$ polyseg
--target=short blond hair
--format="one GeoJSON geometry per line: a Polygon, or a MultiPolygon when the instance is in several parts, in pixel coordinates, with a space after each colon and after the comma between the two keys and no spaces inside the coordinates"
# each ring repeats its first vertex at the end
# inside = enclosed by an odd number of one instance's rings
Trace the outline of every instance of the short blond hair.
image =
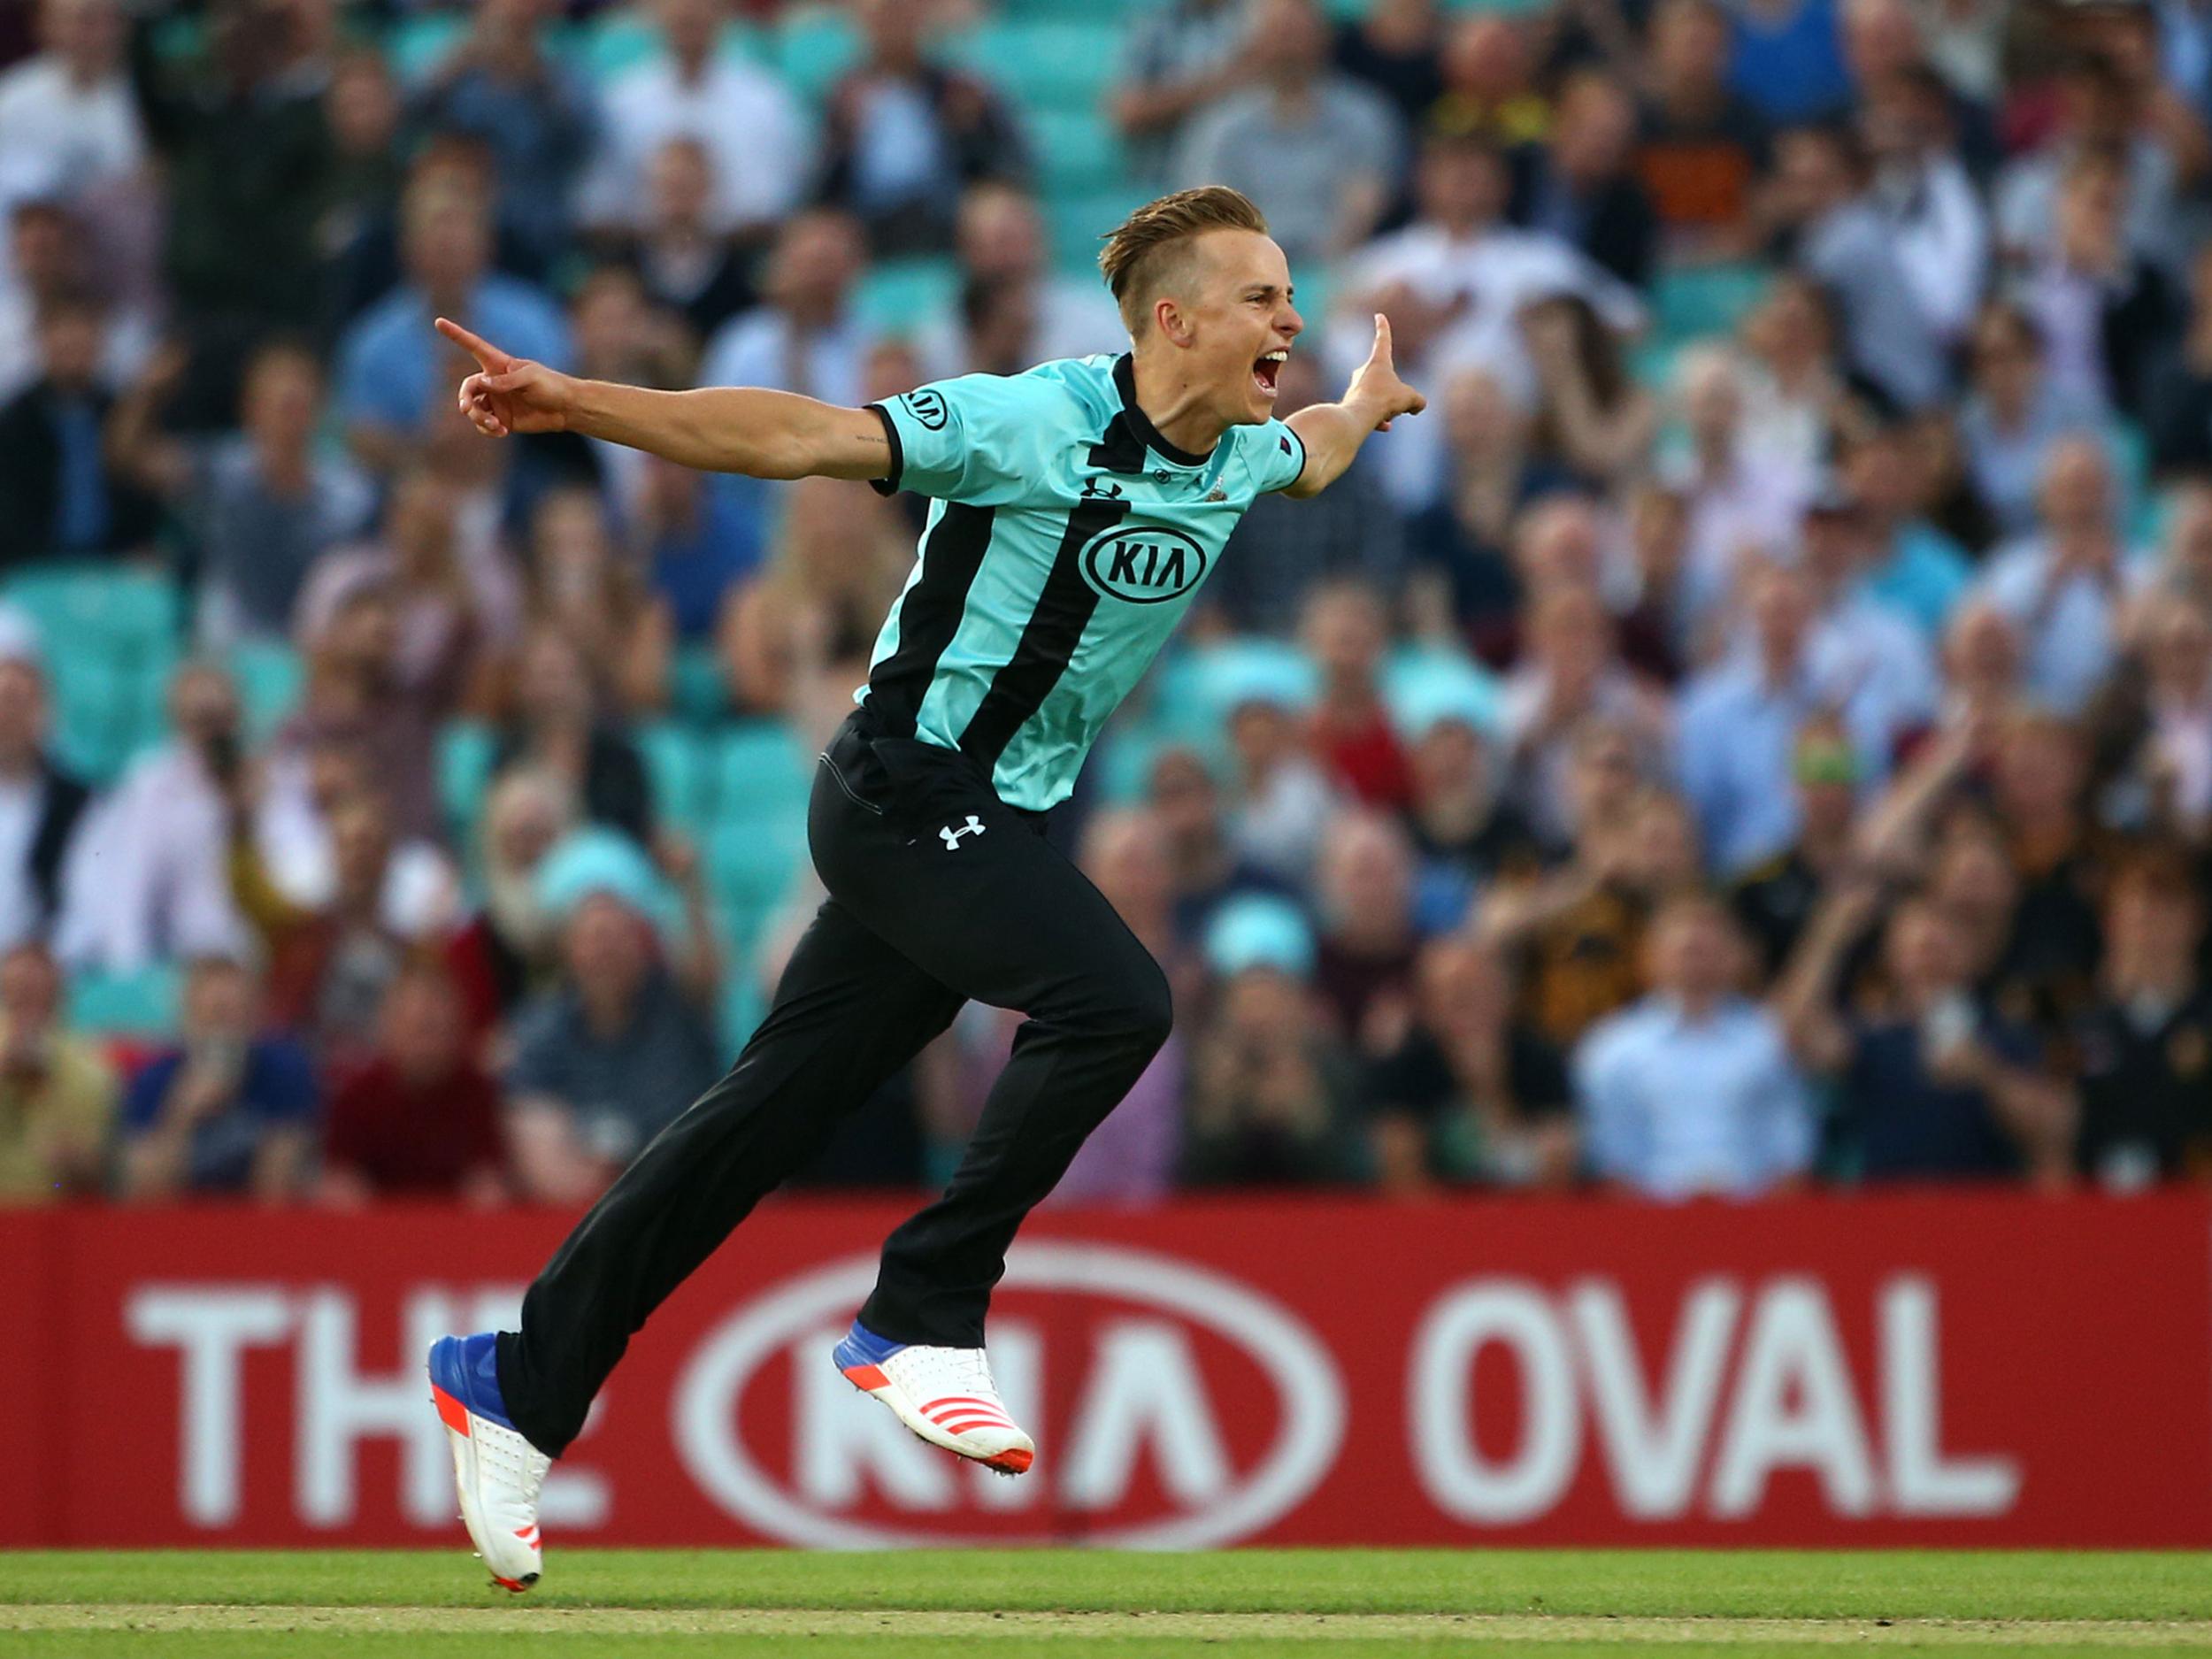
{"type": "Polygon", "coordinates": [[[1105,236],[1098,264],[1133,334],[1141,331],[1144,316],[1168,277],[1183,275],[1190,241],[1216,229],[1236,229],[1267,234],[1267,222],[1256,205],[1240,191],[1225,186],[1210,185],[1172,193],[1140,207],[1105,236]]]}

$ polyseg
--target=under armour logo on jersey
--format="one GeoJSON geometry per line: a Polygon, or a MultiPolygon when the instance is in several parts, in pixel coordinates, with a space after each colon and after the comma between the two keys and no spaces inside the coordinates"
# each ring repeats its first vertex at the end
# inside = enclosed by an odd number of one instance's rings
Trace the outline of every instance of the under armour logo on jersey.
{"type": "Polygon", "coordinates": [[[941,827],[938,833],[949,850],[956,850],[961,838],[965,835],[983,833],[986,827],[976,814],[967,814],[964,826],[958,828],[949,826],[941,827]]]}
{"type": "Polygon", "coordinates": [[[1119,486],[1108,483],[1102,488],[1099,479],[1093,478],[1086,480],[1081,495],[1086,499],[1121,499],[1123,492],[1119,486]]]}

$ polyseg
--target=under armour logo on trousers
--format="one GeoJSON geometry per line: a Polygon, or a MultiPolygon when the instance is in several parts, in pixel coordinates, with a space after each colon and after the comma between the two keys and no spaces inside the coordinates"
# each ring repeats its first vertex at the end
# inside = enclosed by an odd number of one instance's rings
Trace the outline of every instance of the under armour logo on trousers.
{"type": "Polygon", "coordinates": [[[976,814],[967,814],[964,826],[957,828],[949,826],[941,827],[939,833],[949,850],[956,850],[961,838],[964,835],[983,833],[986,827],[976,814]]]}

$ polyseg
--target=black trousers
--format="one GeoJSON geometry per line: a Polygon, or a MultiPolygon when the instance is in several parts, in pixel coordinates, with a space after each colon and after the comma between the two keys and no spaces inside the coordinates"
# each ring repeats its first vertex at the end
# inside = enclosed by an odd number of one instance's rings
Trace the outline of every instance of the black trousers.
{"type": "Polygon", "coordinates": [[[769,1013],[730,1071],[643,1150],[577,1226],[527,1292],[518,1332],[499,1336],[500,1387],[517,1427],[542,1451],[557,1456],[580,1430],[593,1398],[649,1314],[772,1190],[819,1152],[841,1120],[937,1035],[969,998],[1027,1014],[958,1170],[944,1194],[897,1229],[885,1244],[877,1283],[859,1317],[875,1333],[902,1342],[979,1347],[989,1296],[1019,1222],[1055,1186],[1086,1137],[1137,1080],[1168,1034],[1172,1013],[1164,972],[1090,881],[1042,836],[1043,818],[1007,807],[966,757],[918,741],[872,736],[864,710],[841,728],[819,766],[810,804],[810,848],[829,895],[788,963],[769,1013]]]}

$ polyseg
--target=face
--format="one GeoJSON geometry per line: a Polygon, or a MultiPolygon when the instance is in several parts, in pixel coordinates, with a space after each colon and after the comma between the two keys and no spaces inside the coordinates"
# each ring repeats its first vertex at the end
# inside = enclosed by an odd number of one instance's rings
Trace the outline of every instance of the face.
{"type": "Polygon", "coordinates": [[[1598,76],[1581,76],[1571,81],[1562,99],[1552,147],[1556,165],[1571,179],[1587,181],[1609,177],[1618,172],[1628,157],[1634,136],[1635,112],[1630,101],[1618,86],[1598,76]]]}
{"type": "Polygon", "coordinates": [[[1358,589],[1325,589],[1317,594],[1310,603],[1302,633],[1307,649],[1326,675],[1363,680],[1372,673],[1386,641],[1381,608],[1371,595],[1358,589]]]}
{"type": "Polygon", "coordinates": [[[864,251],[856,228],[843,215],[813,211],[791,219],[774,250],[766,286],[779,304],[794,311],[832,312],[842,303],[863,264],[864,251]]]}
{"type": "Polygon", "coordinates": [[[172,723],[180,736],[193,747],[202,747],[219,738],[235,738],[240,724],[239,703],[229,680],[219,672],[205,668],[191,668],[180,672],[173,687],[170,697],[172,723]]]}
{"type": "Polygon", "coordinates": [[[1596,590],[1601,577],[1601,549],[1597,519],[1586,504],[1577,501],[1558,498],[1532,508],[1515,539],[1515,557],[1523,582],[1533,594],[1569,588],[1596,590]]]}
{"type": "Polygon", "coordinates": [[[1772,568],[1761,575],[1753,590],[1751,612],[1754,627],[1763,650],[1772,661],[1794,662],[1812,613],[1811,601],[1802,575],[1793,570],[1772,568]]]}
{"type": "Polygon", "coordinates": [[[390,849],[389,824],[383,809],[373,800],[362,798],[347,803],[331,817],[329,825],[334,871],[340,893],[357,902],[371,902],[380,894],[390,849]]]}
{"type": "Polygon", "coordinates": [[[672,50],[687,58],[702,57],[712,50],[724,10],[720,0],[662,0],[658,8],[659,22],[672,50]]]}
{"type": "Polygon", "coordinates": [[[79,245],[72,221],[61,209],[49,203],[35,202],[19,206],[10,222],[10,253],[16,273],[27,289],[38,293],[66,279],[77,265],[79,245]]]}
{"type": "Polygon", "coordinates": [[[2102,449],[2093,442],[2066,442],[2055,446],[2042,480],[2042,512],[2050,528],[2063,533],[2088,534],[2108,528],[2110,520],[2110,479],[2102,449]]]}
{"type": "Polygon", "coordinates": [[[0,958],[0,1008],[18,1032],[42,1029],[53,1024],[59,1008],[60,974],[50,954],[39,948],[20,948],[0,958]]]}
{"type": "Polygon", "coordinates": [[[1647,892],[1663,892],[1695,879],[1699,866],[1699,850],[1692,819],[1680,803],[1665,795],[1651,795],[1639,806],[1628,826],[1630,853],[1627,862],[1630,877],[1647,892]]]}
{"type": "Polygon", "coordinates": [[[1185,847],[1203,843],[1217,833],[1219,818],[1218,795],[1210,774],[1198,757],[1185,750],[1170,750],[1155,762],[1148,785],[1148,803],[1171,845],[1185,847]]]}
{"type": "Polygon", "coordinates": [[[1125,922],[1164,917],[1172,899],[1172,875],[1162,826],[1141,810],[1105,813],[1094,820],[1086,840],[1082,867],[1125,922]]]}
{"type": "MultiPolygon", "coordinates": [[[[2194,958],[2202,926],[2201,901],[2177,897],[2140,879],[2124,879],[2115,884],[2105,910],[2106,933],[2113,955],[2126,961],[2168,973],[2194,958]]],[[[0,995],[4,995],[4,982],[0,980],[0,995]]]]}
{"type": "Polygon", "coordinates": [[[1425,948],[1418,964],[1417,987],[1425,1018],[1433,1025],[1452,1028],[1495,1026],[1503,1023],[1509,1012],[1508,986],[1503,971],[1494,952],[1463,939],[1446,939],[1425,948]]]}
{"type": "Polygon", "coordinates": [[[1423,152],[1415,185],[1423,219],[1450,226],[1480,226],[1494,220],[1503,211],[1507,195],[1507,177],[1499,158],[1480,147],[1440,142],[1429,145],[1423,152]]]}
{"type": "Polygon", "coordinates": [[[437,1078],[451,1071],[460,1059],[463,1033],[457,1001],[450,987],[432,974],[417,972],[400,977],[388,994],[380,1018],[384,1052],[403,1075],[414,1079],[437,1078]]]}
{"type": "Polygon", "coordinates": [[[1718,81],[1725,67],[1729,47],[1727,27],[1716,8],[1704,0],[1673,0],[1658,9],[1653,22],[1652,50],[1655,64],[1662,81],[1672,85],[1708,86],[1718,81]]]}
{"type": "Polygon", "coordinates": [[[1448,437],[1455,449],[1463,456],[1473,457],[1493,453],[1511,444],[1521,427],[1520,414],[1499,380],[1483,370],[1466,370],[1455,375],[1446,385],[1443,412],[1448,437]]]}
{"type": "Polygon", "coordinates": [[[1156,325],[1182,352],[1187,377],[1204,395],[1209,411],[1225,425],[1262,424],[1274,413],[1280,365],[1305,325],[1292,303],[1292,284],[1285,256],[1274,241],[1256,232],[1218,228],[1192,238],[1180,270],[1154,309],[1156,325]]]}
{"type": "Polygon", "coordinates": [[[1684,411],[1692,432],[1700,442],[1708,444],[1732,438],[1741,419],[1742,392],[1736,376],[1724,363],[1709,359],[1695,366],[1684,385],[1684,411]]]}
{"type": "Polygon", "coordinates": [[[2023,402],[2032,392],[2041,365],[2034,339],[2017,318],[2001,311],[1987,314],[1975,328],[1970,359],[1976,385],[1993,399],[2012,406],[2023,402]]]}
{"type": "Polygon", "coordinates": [[[1263,77],[1296,80],[1311,76],[1326,62],[1329,42],[1325,23],[1310,0],[1256,0],[1251,9],[1245,52],[1248,59],[1263,77]]]}
{"type": "Polygon", "coordinates": [[[2149,666],[2154,680],[2184,696],[2200,695],[2212,670],[2212,618],[2195,604],[2176,602],[2162,606],[2149,626],[2146,644],[2149,666]]]}
{"type": "Polygon", "coordinates": [[[592,280],[578,296],[572,311],[572,327],[580,357],[587,365],[604,365],[618,372],[643,348],[649,320],[639,284],[626,273],[609,273],[592,280]]]}
{"type": "Polygon", "coordinates": [[[1955,615],[1946,649],[1945,661],[1953,680],[1979,686],[2009,686],[2017,680],[2019,669],[2019,641],[2008,617],[1993,606],[1977,603],[1964,607],[1955,615]]]}
{"type": "Polygon", "coordinates": [[[647,182],[652,219],[664,227],[694,226],[703,219],[710,202],[713,186],[712,165],[703,148],[695,142],[678,139],[662,146],[652,157],[647,182]]]}
{"type": "Polygon", "coordinates": [[[326,119],[341,150],[352,156],[371,156],[389,149],[395,138],[400,114],[398,100],[389,74],[378,57],[365,53],[348,57],[334,71],[325,102],[326,119]]]}
{"type": "Polygon", "coordinates": [[[252,978],[242,969],[229,963],[207,963],[196,967],[188,980],[182,1000],[181,1022],[187,1035],[201,1039],[212,1038],[244,1041],[251,1036],[255,1021],[255,988],[252,978]]]}
{"type": "Polygon", "coordinates": [[[40,10],[40,37],[44,47],[65,61],[82,76],[97,76],[115,67],[121,60],[127,38],[119,11],[111,0],[45,0],[40,10]]]}
{"type": "Polygon", "coordinates": [[[962,268],[972,277],[1018,279],[1032,278],[1042,269],[1046,257],[1042,223],[1033,203],[1018,192],[1002,187],[987,186],[972,190],[963,201],[957,218],[956,247],[962,268]]]}
{"type": "Polygon", "coordinates": [[[1486,757],[1481,737],[1471,725],[1462,719],[1438,719],[1416,740],[1408,756],[1417,798],[1432,801],[1437,796],[1479,789],[1486,780],[1486,757]]]}
{"type": "Polygon", "coordinates": [[[1454,28],[1446,43],[1443,65],[1444,77],[1449,85],[1488,102],[1504,99],[1523,91],[1529,79],[1529,52],[1520,27],[1511,18],[1489,12],[1471,16],[1454,28]]]}
{"type": "Polygon", "coordinates": [[[1817,217],[1847,199],[1855,192],[1850,172],[1834,142],[1824,136],[1808,132],[1798,132],[1785,137],[1778,152],[1778,192],[1793,212],[1801,217],[1817,217]]]}
{"type": "Polygon", "coordinates": [[[35,754],[42,743],[46,729],[47,710],[43,677],[35,667],[19,661],[0,662],[0,755],[19,761],[35,754]]]}
{"type": "Polygon", "coordinates": [[[299,443],[311,440],[319,417],[322,379],[312,359],[291,351],[277,351],[257,359],[249,373],[242,399],[242,422],[245,429],[265,446],[276,442],[299,443]]]}
{"type": "Polygon", "coordinates": [[[85,388],[96,379],[103,354],[103,327],[97,314],[72,305],[42,319],[38,327],[41,362],[47,376],[62,387],[85,388]]]}
{"type": "Polygon", "coordinates": [[[485,832],[488,860],[495,869],[510,876],[533,871],[562,833],[562,821],[558,808],[549,794],[534,787],[523,786],[495,792],[488,811],[485,832]]]}
{"type": "Polygon", "coordinates": [[[649,962],[646,922],[619,900],[604,894],[594,894],[580,902],[570,918],[564,941],[568,970],[580,987],[626,993],[642,981],[649,962]]]}
{"type": "Polygon", "coordinates": [[[1904,0],[1855,0],[1844,10],[1842,35],[1846,60],[1862,85],[1893,74],[1915,64],[1923,55],[1918,27],[1904,0]]]}
{"type": "Polygon", "coordinates": [[[1406,918],[1410,900],[1411,864],[1409,851],[1401,833],[1383,820],[1359,819],[1339,828],[1325,847],[1319,884],[1323,908],[1336,926],[1389,926],[1406,918]]]}
{"type": "Polygon", "coordinates": [[[1998,800],[2010,813],[2038,818],[2070,809],[2079,795],[2085,779],[2086,758],[2081,741],[2070,728],[2048,719],[2027,719],[2016,723],[2006,734],[1997,751],[1995,785],[1998,800]]]}
{"type": "Polygon", "coordinates": [[[526,651],[520,672],[520,691],[523,703],[534,719],[556,725],[576,725],[589,721],[594,701],[583,659],[564,636],[549,628],[535,634],[526,651]]]}
{"type": "Polygon", "coordinates": [[[1730,988],[1737,966],[1732,933],[1717,911],[1701,903],[1671,910],[1655,933],[1652,942],[1650,972],[1655,983],[1670,995],[1694,1000],[1709,1000],[1730,988]]]}
{"type": "Polygon", "coordinates": [[[485,212],[474,200],[457,192],[440,195],[416,204],[407,217],[406,257],[410,272],[417,284],[435,293],[451,293],[472,286],[488,266],[491,249],[489,227],[485,212]]]}
{"type": "Polygon", "coordinates": [[[1555,687],[1587,689],[1595,682],[1609,657],[1612,638],[1608,616],[1594,594],[1585,588],[1555,588],[1537,604],[1530,621],[1530,646],[1536,659],[1553,678],[1555,687]]]}
{"type": "Polygon", "coordinates": [[[1902,908],[1893,919],[1886,941],[1885,957],[1892,975],[1907,987],[1927,991],[1956,986],[1964,979],[1968,956],[1963,937],[1955,922],[1935,905],[1918,903],[1902,908]]]}

